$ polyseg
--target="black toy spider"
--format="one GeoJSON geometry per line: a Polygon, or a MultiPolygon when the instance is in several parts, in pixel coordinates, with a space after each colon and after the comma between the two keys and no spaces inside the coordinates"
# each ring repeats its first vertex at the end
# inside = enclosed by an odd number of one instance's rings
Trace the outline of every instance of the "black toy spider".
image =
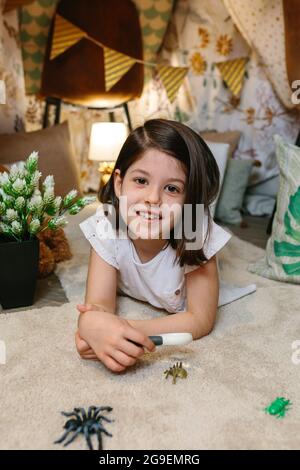
{"type": "Polygon", "coordinates": [[[72,442],[81,432],[85,436],[89,449],[94,451],[91,439],[92,434],[97,434],[98,440],[98,450],[102,450],[102,438],[101,434],[102,432],[111,437],[113,436],[102,426],[101,420],[108,422],[112,422],[115,420],[111,420],[104,416],[99,414],[102,411],[106,411],[110,412],[114,408],[108,407],[100,407],[90,406],[87,412],[82,408],[74,408],[73,412],[61,412],[63,416],[69,417],[73,416],[74,418],[70,419],[65,423],[64,428],[67,431],[58,440],[54,442],[55,444],[62,443],[67,437],[69,433],[73,432],[74,434],[63,445],[66,446],[72,442]]]}

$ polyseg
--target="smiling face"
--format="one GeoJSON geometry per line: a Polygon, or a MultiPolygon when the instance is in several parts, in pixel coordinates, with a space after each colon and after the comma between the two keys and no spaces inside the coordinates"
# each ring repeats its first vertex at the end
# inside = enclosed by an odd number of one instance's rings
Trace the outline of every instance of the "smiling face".
{"type": "Polygon", "coordinates": [[[186,175],[184,165],[177,159],[157,149],[149,149],[142,154],[128,169],[122,181],[120,174],[120,170],[116,169],[114,173],[114,187],[115,193],[120,201],[120,212],[123,219],[128,227],[130,236],[137,238],[151,239],[156,238],[169,238],[169,233],[180,218],[186,194],[186,175]]]}

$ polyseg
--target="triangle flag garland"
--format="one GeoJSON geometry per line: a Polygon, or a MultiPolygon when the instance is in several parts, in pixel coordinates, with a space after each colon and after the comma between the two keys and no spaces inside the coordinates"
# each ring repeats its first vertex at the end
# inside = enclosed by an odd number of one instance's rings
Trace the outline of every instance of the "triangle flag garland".
{"type": "Polygon", "coordinates": [[[83,38],[86,38],[103,49],[104,59],[104,72],[105,90],[108,91],[122,78],[135,63],[140,63],[146,66],[155,67],[166,90],[169,101],[172,103],[176,97],[179,89],[185,77],[189,70],[189,67],[172,66],[168,65],[161,65],[144,61],[140,59],[136,59],[126,54],[113,50],[94,38],[90,37],[87,33],[58,14],[55,14],[54,26],[50,56],[50,60],[55,58],[78,42],[83,38]]]}
{"type": "Polygon", "coordinates": [[[237,96],[240,94],[242,87],[245,73],[246,65],[248,58],[238,58],[240,59],[228,60],[220,63],[216,63],[216,67],[217,66],[222,76],[223,80],[234,95],[237,96]]]}
{"type": "Polygon", "coordinates": [[[58,56],[82,39],[88,35],[82,30],[67,20],[60,16],[61,15],[56,14],[55,19],[54,29],[52,42],[51,49],[50,60],[51,60],[58,56]]]}
{"type": "Polygon", "coordinates": [[[158,64],[157,69],[162,82],[166,90],[169,101],[172,103],[176,97],[178,91],[189,69],[188,67],[179,67],[159,65],[158,64]]]}
{"type": "Polygon", "coordinates": [[[135,59],[127,55],[111,49],[104,46],[104,58],[105,80],[105,90],[108,91],[121,79],[132,66],[136,63],[135,59]]]}

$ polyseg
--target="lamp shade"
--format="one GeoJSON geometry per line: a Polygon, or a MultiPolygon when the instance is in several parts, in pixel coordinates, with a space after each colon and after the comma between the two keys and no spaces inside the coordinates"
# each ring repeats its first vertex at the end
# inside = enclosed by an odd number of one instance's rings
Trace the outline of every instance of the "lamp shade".
{"type": "Polygon", "coordinates": [[[6,102],[5,82],[2,80],[0,80],[0,104],[5,104],[6,102]]]}
{"type": "Polygon", "coordinates": [[[128,135],[127,127],[124,123],[106,122],[101,122],[92,124],[89,152],[89,159],[96,161],[116,161],[119,153],[128,135]]]}

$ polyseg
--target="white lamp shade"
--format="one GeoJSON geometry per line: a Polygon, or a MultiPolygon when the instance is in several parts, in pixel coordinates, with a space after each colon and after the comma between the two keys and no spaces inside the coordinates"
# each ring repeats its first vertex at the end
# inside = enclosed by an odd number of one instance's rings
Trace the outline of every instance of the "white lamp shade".
{"type": "Polygon", "coordinates": [[[96,161],[116,161],[117,158],[122,146],[126,139],[128,134],[127,127],[124,123],[108,122],[99,122],[92,125],[89,150],[89,159],[96,161]]]}
{"type": "Polygon", "coordinates": [[[2,80],[0,80],[0,104],[5,104],[6,102],[6,97],[5,82],[2,80]]]}

